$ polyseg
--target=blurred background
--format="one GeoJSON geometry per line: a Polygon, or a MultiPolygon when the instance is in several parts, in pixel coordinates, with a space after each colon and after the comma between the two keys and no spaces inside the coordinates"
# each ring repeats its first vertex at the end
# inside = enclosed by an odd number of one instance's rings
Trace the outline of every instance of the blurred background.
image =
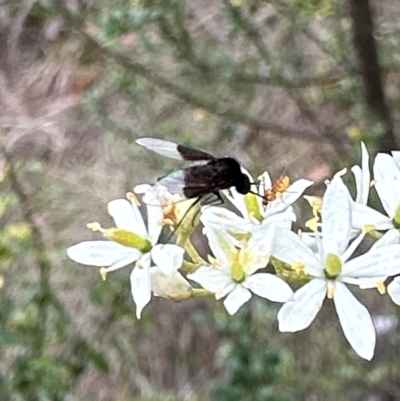
{"type": "MultiPolygon", "coordinates": [[[[362,298],[377,322],[378,341],[375,359],[369,363],[359,359],[345,340],[329,301],[310,329],[296,334],[280,334],[277,330],[277,305],[253,299],[232,319],[215,300],[193,300],[179,303],[154,298],[140,321],[136,320],[128,282],[129,268],[114,273],[103,283],[97,269],[74,264],[66,258],[65,249],[72,244],[96,237],[85,224],[98,219],[105,227],[113,225],[105,206],[111,199],[123,197],[128,190],[177,168],[177,164],[138,147],[133,141],[140,136],[154,136],[194,146],[219,156],[232,155],[257,176],[267,169],[276,179],[285,171],[293,180],[304,176],[317,182],[311,193],[320,195],[324,180],[337,170],[360,162],[360,140],[366,143],[371,153],[396,149],[400,128],[400,4],[398,0],[31,0],[0,0],[0,400],[137,401],[177,400],[312,401],[400,401],[400,334],[396,327],[400,309],[375,291],[363,291],[362,298]]],[[[308,219],[312,215],[306,204],[299,201],[299,213],[308,219]]]]}

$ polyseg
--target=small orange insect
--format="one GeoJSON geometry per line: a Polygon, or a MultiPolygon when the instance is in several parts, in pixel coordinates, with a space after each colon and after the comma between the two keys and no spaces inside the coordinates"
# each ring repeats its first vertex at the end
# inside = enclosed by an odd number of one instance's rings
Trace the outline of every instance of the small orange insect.
{"type": "Polygon", "coordinates": [[[266,205],[270,202],[274,201],[278,198],[280,198],[290,185],[290,177],[284,174],[280,176],[280,178],[273,183],[272,186],[264,191],[264,197],[263,204],[266,205]]]}

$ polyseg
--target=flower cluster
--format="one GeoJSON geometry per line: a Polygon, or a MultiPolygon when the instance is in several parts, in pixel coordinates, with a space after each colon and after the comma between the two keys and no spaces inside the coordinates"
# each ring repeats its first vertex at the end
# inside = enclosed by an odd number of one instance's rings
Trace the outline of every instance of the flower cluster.
{"type": "MultiPolygon", "coordinates": [[[[233,315],[254,295],[283,304],[278,313],[279,331],[284,332],[297,332],[310,326],[327,298],[333,301],[344,335],[356,353],[364,359],[371,360],[374,354],[376,334],[370,313],[349,289],[348,285],[362,289],[377,288],[381,295],[387,293],[396,304],[400,305],[400,270],[400,152],[377,155],[373,165],[373,181],[370,172],[368,151],[362,143],[362,163],[351,168],[356,184],[356,194],[353,198],[343,180],[345,172],[337,173],[327,185],[323,198],[304,196],[311,204],[314,217],[305,224],[310,230],[294,233],[291,228],[296,218],[293,205],[313,183],[303,178],[291,184],[286,176],[280,180],[281,185],[273,184],[267,171],[259,177],[259,186],[248,172],[251,191],[244,195],[232,188],[222,194],[237,212],[222,206],[204,205],[192,200],[184,201],[160,185],[140,185],[135,188],[136,194],[141,194],[147,213],[147,226],[141,214],[138,198],[130,192],[127,199],[115,199],[108,204],[108,211],[115,221],[115,228],[103,229],[98,222],[87,225],[93,230],[101,232],[107,240],[82,242],[69,248],[66,253],[72,260],[85,265],[98,266],[104,280],[108,272],[133,264],[130,280],[133,299],[136,305],[136,314],[139,319],[143,309],[150,301],[152,294],[177,301],[199,296],[212,295],[218,300],[222,299],[228,314],[233,315]],[[212,255],[200,255],[190,241],[190,237],[200,220],[212,255]],[[158,244],[163,225],[170,225],[176,235],[176,244],[158,244]],[[377,192],[385,214],[374,209],[367,204],[371,187],[377,192]],[[376,241],[367,249],[364,239],[368,236],[376,241]],[[295,293],[288,283],[297,287],[295,293]]],[[[171,147],[163,149],[164,153],[171,152],[171,147]]]]}

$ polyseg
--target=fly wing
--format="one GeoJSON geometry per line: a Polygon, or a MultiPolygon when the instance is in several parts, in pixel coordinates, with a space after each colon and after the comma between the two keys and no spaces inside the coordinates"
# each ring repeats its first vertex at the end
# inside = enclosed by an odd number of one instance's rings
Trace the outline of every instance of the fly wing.
{"type": "Polygon", "coordinates": [[[140,145],[161,155],[178,160],[197,161],[208,161],[216,159],[211,155],[205,152],[181,145],[168,141],[155,138],[140,138],[135,141],[140,145]]]}

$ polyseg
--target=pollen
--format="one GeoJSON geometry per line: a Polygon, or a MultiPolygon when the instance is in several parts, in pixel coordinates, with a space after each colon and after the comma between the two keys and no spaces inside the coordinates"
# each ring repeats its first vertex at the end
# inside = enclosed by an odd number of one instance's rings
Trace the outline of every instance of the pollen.
{"type": "Polygon", "coordinates": [[[177,209],[175,204],[171,204],[164,207],[163,208],[163,217],[161,221],[161,225],[168,225],[172,227],[175,230],[179,223],[179,219],[177,215],[177,209]]]}
{"type": "Polygon", "coordinates": [[[378,291],[381,295],[384,295],[386,292],[386,287],[383,281],[378,281],[376,285],[376,287],[378,291]]]}
{"type": "Polygon", "coordinates": [[[304,271],[305,265],[301,262],[296,262],[292,264],[291,267],[294,271],[298,274],[302,273],[304,271]]]}
{"type": "Polygon", "coordinates": [[[329,299],[333,299],[335,291],[335,289],[332,283],[328,283],[327,286],[327,298],[329,299]]]}
{"type": "Polygon", "coordinates": [[[101,268],[100,268],[99,272],[101,276],[103,281],[106,281],[107,276],[108,272],[107,268],[103,267],[101,268]]]}
{"type": "Polygon", "coordinates": [[[307,221],[305,224],[306,227],[315,232],[318,231],[319,223],[319,217],[317,216],[307,221]]]}
{"type": "Polygon", "coordinates": [[[366,225],[364,226],[363,226],[362,230],[364,231],[362,232],[369,233],[370,233],[374,231],[375,230],[375,226],[371,225],[366,225]]]}
{"type": "Polygon", "coordinates": [[[126,198],[133,204],[137,204],[135,205],[140,206],[140,203],[138,199],[134,193],[132,192],[127,192],[126,194],[126,198]]]}
{"type": "Polygon", "coordinates": [[[87,224],[87,228],[91,229],[93,232],[100,231],[100,232],[104,230],[102,228],[100,224],[101,223],[96,222],[92,222],[87,224]]]}

